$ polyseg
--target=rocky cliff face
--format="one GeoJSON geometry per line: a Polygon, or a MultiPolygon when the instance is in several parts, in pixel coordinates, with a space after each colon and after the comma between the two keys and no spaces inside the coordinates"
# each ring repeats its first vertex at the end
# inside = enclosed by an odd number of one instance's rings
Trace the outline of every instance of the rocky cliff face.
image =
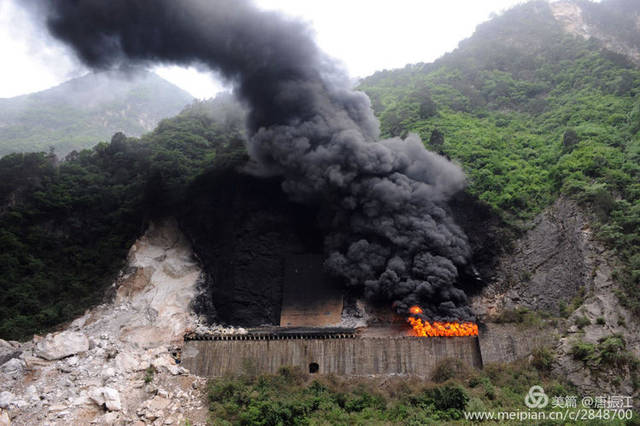
{"type": "Polygon", "coordinates": [[[561,198],[534,220],[529,231],[516,241],[512,251],[501,256],[496,269],[496,279],[473,300],[473,308],[483,322],[480,338],[484,362],[503,362],[528,357],[536,348],[547,347],[553,351],[555,360],[553,367],[554,373],[571,381],[585,392],[600,395],[604,394],[631,395],[638,392],[633,387],[634,375],[628,365],[595,365],[592,361],[576,359],[573,348],[578,344],[585,343],[595,348],[594,355],[598,355],[598,346],[608,338],[621,338],[625,345],[617,350],[636,358],[640,357],[640,330],[632,314],[621,305],[616,294],[620,289],[613,277],[616,266],[616,257],[594,237],[590,224],[592,218],[571,200],[561,198]],[[523,311],[527,319],[522,321],[523,311]]]}
{"type": "Polygon", "coordinates": [[[204,423],[207,411],[203,404],[204,380],[191,375],[179,365],[179,346],[185,333],[198,327],[198,319],[192,312],[190,305],[203,274],[192,255],[191,247],[172,219],[151,226],[145,235],[134,244],[129,253],[128,266],[115,284],[111,301],[92,309],[59,332],[24,343],[0,341],[0,407],[15,425],[56,424],[183,424],[186,418],[196,424],[204,423]]]}
{"type": "Polygon", "coordinates": [[[577,294],[592,282],[592,273],[599,263],[600,254],[594,245],[587,219],[580,209],[571,201],[561,198],[550,209],[536,218],[530,225],[530,230],[514,242],[513,250],[503,255],[497,265],[493,282],[484,291],[483,303],[473,305],[479,315],[490,315],[499,310],[512,309],[519,307],[545,311],[551,314],[559,315],[562,307],[570,304],[577,294]]]}
{"type": "MultiPolygon", "coordinates": [[[[640,49],[619,37],[609,33],[588,20],[585,16],[584,5],[571,1],[557,1],[559,2],[550,3],[550,7],[556,20],[561,23],[567,32],[586,39],[594,39],[601,43],[604,48],[624,56],[637,65],[640,65],[640,49]]],[[[637,30],[640,31],[640,15],[635,16],[637,30]]]]}

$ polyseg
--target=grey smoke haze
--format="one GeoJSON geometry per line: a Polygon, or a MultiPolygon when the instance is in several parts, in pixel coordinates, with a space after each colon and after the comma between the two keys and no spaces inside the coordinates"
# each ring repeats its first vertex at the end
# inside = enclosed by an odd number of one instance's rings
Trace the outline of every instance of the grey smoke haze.
{"type": "Polygon", "coordinates": [[[464,293],[455,287],[459,272],[467,263],[470,251],[466,237],[447,212],[446,199],[464,187],[465,178],[460,168],[443,158],[426,150],[417,136],[379,140],[379,128],[366,95],[349,89],[347,79],[331,59],[319,50],[306,25],[272,12],[261,11],[245,0],[38,0],[37,11],[46,17],[47,25],[53,35],[71,45],[81,60],[91,67],[99,69],[150,63],[199,64],[219,72],[233,84],[237,94],[248,106],[249,151],[256,173],[284,176],[283,188],[294,200],[321,205],[329,214],[326,244],[328,270],[354,286],[363,286],[368,297],[391,301],[399,312],[405,312],[411,304],[420,304],[430,318],[470,318],[464,293]]]}

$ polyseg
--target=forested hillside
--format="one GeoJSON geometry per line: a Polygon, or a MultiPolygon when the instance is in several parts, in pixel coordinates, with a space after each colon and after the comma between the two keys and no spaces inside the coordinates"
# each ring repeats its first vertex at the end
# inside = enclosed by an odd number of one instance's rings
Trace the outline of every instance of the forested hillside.
{"type": "Polygon", "coordinates": [[[224,168],[244,157],[242,112],[234,101],[224,96],[213,101],[193,104],[176,117],[162,121],[155,130],[139,139],[126,137],[122,132],[114,135],[110,143],[101,143],[91,149],[71,153],[59,165],[55,156],[43,153],[11,154],[0,159],[0,306],[0,335],[4,338],[23,338],[72,318],[92,303],[99,301],[125,260],[128,248],[145,229],[149,219],[169,211],[175,213],[182,204],[185,187],[198,175],[209,168],[224,168]]]}
{"type": "Polygon", "coordinates": [[[72,151],[89,148],[101,141],[109,140],[115,132],[122,131],[129,135],[138,136],[152,130],[159,120],[176,115],[193,99],[190,94],[152,73],[140,71],[133,73],[112,71],[92,74],[71,80],[58,86],[41,92],[0,100],[0,155],[16,152],[48,151],[52,146],[58,154],[63,156],[72,151]]]}
{"type": "MultiPolygon", "coordinates": [[[[361,82],[360,87],[370,96],[385,135],[402,135],[417,132],[431,149],[438,151],[461,163],[469,177],[470,191],[491,205],[508,221],[519,226],[545,207],[561,193],[570,195],[589,207],[599,220],[598,232],[600,237],[616,249],[627,267],[617,275],[628,291],[620,299],[640,313],[640,305],[637,290],[640,278],[640,99],[640,71],[624,57],[604,49],[597,39],[586,40],[566,33],[545,2],[533,2],[513,9],[478,27],[473,37],[461,43],[458,49],[431,64],[408,65],[404,69],[379,72],[361,82]]],[[[640,3],[621,2],[637,13],[640,3]]],[[[602,2],[603,8],[620,2],[602,2]]],[[[618,16],[613,11],[606,16],[618,16]]]]}

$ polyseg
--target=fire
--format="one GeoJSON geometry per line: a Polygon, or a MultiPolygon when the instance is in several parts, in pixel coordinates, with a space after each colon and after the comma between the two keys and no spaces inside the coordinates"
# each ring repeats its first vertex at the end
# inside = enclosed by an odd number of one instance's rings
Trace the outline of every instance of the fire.
{"type": "Polygon", "coordinates": [[[422,314],[423,312],[423,311],[420,307],[416,306],[414,306],[410,308],[410,313],[413,314],[422,314]]]}
{"type": "MultiPolygon", "coordinates": [[[[477,324],[470,322],[431,322],[417,318],[409,317],[408,321],[411,325],[416,336],[425,337],[445,336],[449,337],[454,336],[478,336],[478,328],[477,324]]],[[[423,312],[421,308],[415,306],[410,308],[410,313],[415,315],[423,312]]]]}

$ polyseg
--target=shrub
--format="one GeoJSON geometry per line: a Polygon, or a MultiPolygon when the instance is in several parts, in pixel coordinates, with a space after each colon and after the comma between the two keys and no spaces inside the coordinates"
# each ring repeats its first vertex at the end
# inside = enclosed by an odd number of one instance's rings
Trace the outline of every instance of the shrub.
{"type": "Polygon", "coordinates": [[[619,371],[626,368],[632,371],[636,371],[640,365],[640,361],[630,352],[626,348],[626,343],[624,339],[621,335],[616,334],[599,339],[597,344],[588,343],[581,341],[574,343],[570,352],[574,359],[582,361],[593,371],[601,371],[608,370],[613,368],[619,371]]]}
{"type": "Polygon", "coordinates": [[[595,345],[585,342],[580,341],[573,344],[570,353],[575,360],[586,362],[593,358],[595,353],[595,345]]]}
{"type": "Polygon", "coordinates": [[[499,323],[508,323],[519,324],[525,327],[540,327],[543,322],[542,313],[532,311],[525,307],[516,307],[518,308],[504,310],[493,319],[494,322],[499,323]]]}
{"type": "Polygon", "coordinates": [[[610,366],[620,368],[624,366],[631,366],[633,363],[633,357],[630,353],[626,351],[626,343],[624,339],[621,335],[614,335],[602,338],[601,338],[597,346],[599,353],[599,364],[604,364],[608,367],[610,366]]]}
{"type": "Polygon", "coordinates": [[[384,408],[386,404],[384,398],[378,395],[373,395],[365,391],[361,390],[354,396],[346,401],[344,405],[344,409],[349,412],[357,411],[361,411],[367,408],[380,409],[384,408]]]}
{"type": "Polygon", "coordinates": [[[149,366],[145,371],[144,382],[147,383],[151,383],[153,380],[156,370],[153,366],[149,366]]]}
{"type": "Polygon", "coordinates": [[[565,152],[569,152],[578,144],[579,140],[578,134],[577,134],[575,130],[571,129],[569,129],[564,133],[563,138],[563,148],[565,152]]]}
{"type": "Polygon", "coordinates": [[[426,390],[426,395],[431,399],[435,407],[440,410],[446,410],[451,409],[460,410],[464,410],[469,400],[469,398],[465,390],[461,387],[457,385],[446,385],[434,388],[426,390]]]}
{"type": "Polygon", "coordinates": [[[437,383],[442,383],[453,378],[464,379],[468,377],[470,373],[470,369],[468,365],[460,359],[453,358],[449,358],[441,361],[436,364],[432,377],[432,380],[437,383]]]}
{"type": "Polygon", "coordinates": [[[591,325],[591,321],[585,316],[584,315],[580,315],[575,318],[575,325],[579,328],[581,329],[585,327],[586,326],[591,325]]]}
{"type": "Polygon", "coordinates": [[[470,398],[469,402],[467,403],[466,410],[470,412],[482,412],[487,411],[487,407],[481,399],[477,398],[473,397],[475,398],[470,398]]]}
{"type": "Polygon", "coordinates": [[[554,355],[550,348],[546,347],[540,347],[535,349],[532,353],[532,359],[531,364],[539,371],[546,374],[550,372],[552,368],[554,359],[554,355]]]}

